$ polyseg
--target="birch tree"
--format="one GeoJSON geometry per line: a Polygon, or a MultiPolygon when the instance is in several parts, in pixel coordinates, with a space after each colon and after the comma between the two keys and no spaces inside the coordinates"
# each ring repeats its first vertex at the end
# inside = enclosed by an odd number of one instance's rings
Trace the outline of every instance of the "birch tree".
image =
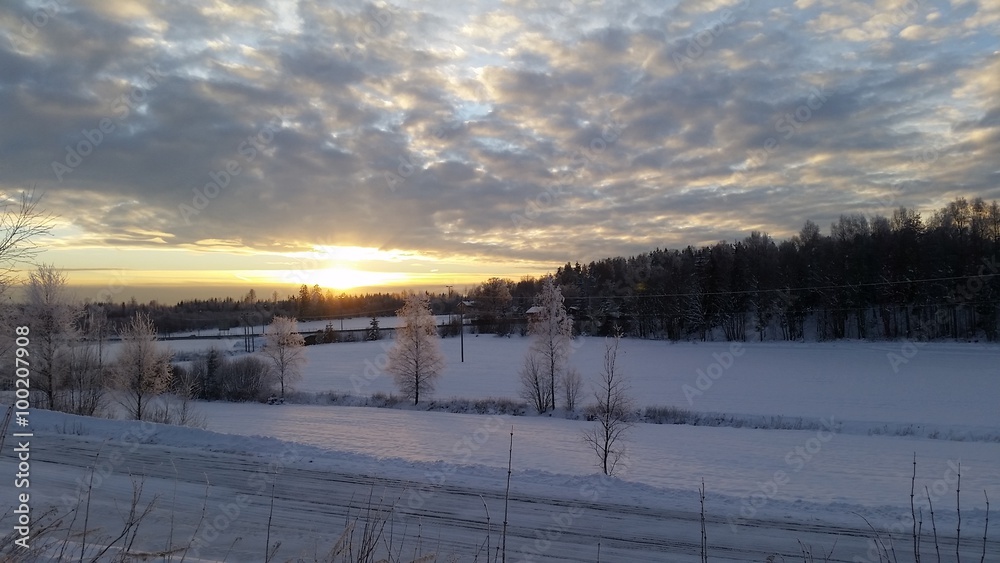
{"type": "Polygon", "coordinates": [[[170,359],[172,354],[158,344],[155,326],[148,315],[140,312],[135,315],[121,332],[121,349],[114,373],[119,391],[118,400],[130,418],[137,420],[150,420],[154,415],[151,402],[168,389],[171,381],[170,359]]]}
{"type": "Polygon", "coordinates": [[[552,276],[548,276],[544,280],[537,304],[539,310],[533,318],[528,330],[534,339],[528,353],[536,357],[535,362],[540,366],[548,388],[546,395],[549,399],[548,408],[556,409],[556,389],[559,381],[567,366],[572,335],[572,323],[564,307],[564,299],[552,276]]]}
{"type": "Polygon", "coordinates": [[[31,328],[35,376],[32,383],[43,393],[44,400],[40,406],[54,410],[64,410],[62,393],[65,386],[69,364],[67,352],[80,337],[74,323],[81,312],[70,296],[66,286],[67,280],[64,274],[51,265],[42,265],[30,273],[26,291],[26,300],[23,323],[31,328]]]}
{"type": "Polygon", "coordinates": [[[298,333],[297,322],[294,318],[279,316],[275,316],[266,331],[264,345],[261,353],[271,362],[280,390],[280,399],[284,399],[286,389],[301,378],[301,369],[306,361],[304,346],[304,338],[298,333]]]}
{"type": "Polygon", "coordinates": [[[627,381],[617,364],[621,333],[617,329],[614,336],[607,341],[605,351],[601,376],[595,396],[597,402],[593,409],[597,426],[585,435],[585,440],[592,448],[598,460],[598,465],[605,475],[612,475],[618,467],[626,452],[625,435],[633,425],[633,416],[634,404],[630,396],[627,381]]]}
{"type": "Polygon", "coordinates": [[[521,387],[520,396],[531,404],[539,414],[546,412],[551,402],[549,394],[549,387],[536,355],[530,352],[524,357],[524,362],[519,372],[519,376],[521,387]]]}
{"type": "Polygon", "coordinates": [[[404,306],[396,313],[402,318],[403,324],[396,330],[394,346],[389,350],[387,371],[392,374],[401,393],[406,397],[413,400],[414,405],[418,404],[421,396],[433,392],[434,386],[445,366],[445,359],[440,349],[436,321],[430,311],[429,300],[426,294],[414,294],[407,296],[404,306]]]}

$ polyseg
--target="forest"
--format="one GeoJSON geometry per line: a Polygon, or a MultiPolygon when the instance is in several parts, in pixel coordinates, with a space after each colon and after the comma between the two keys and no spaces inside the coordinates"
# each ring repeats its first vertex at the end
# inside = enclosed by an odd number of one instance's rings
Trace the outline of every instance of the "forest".
{"type": "Polygon", "coordinates": [[[998,339],[998,305],[997,256],[1000,249],[1000,205],[959,197],[925,218],[902,206],[887,216],[842,215],[825,234],[810,220],[789,240],[775,241],[765,233],[753,232],[742,240],[680,250],[659,249],[629,257],[617,257],[560,267],[555,275],[583,331],[605,334],[614,322],[634,336],[650,338],[756,340],[844,339],[998,339]]]}
{"type": "MultiPolygon", "coordinates": [[[[1000,204],[959,197],[926,217],[902,206],[885,215],[842,214],[825,235],[816,223],[807,220],[798,234],[780,242],[765,233],[752,232],[743,239],[681,249],[656,249],[628,257],[610,257],[584,263],[568,262],[553,271],[579,334],[609,335],[617,325],[627,335],[638,338],[724,340],[944,339],[997,340],[1000,335],[998,314],[1000,234],[1000,204]]],[[[129,303],[88,303],[87,310],[99,310],[113,327],[139,311],[149,314],[160,332],[224,329],[265,325],[274,315],[290,315],[302,320],[394,315],[405,299],[401,293],[336,294],[321,287],[302,285],[296,295],[260,297],[252,290],[240,298],[183,301],[174,305],[129,303]]],[[[542,279],[526,276],[519,280],[492,278],[464,291],[431,294],[430,304],[434,314],[465,314],[475,332],[505,335],[526,330],[526,311],[536,302],[542,279]]]]}

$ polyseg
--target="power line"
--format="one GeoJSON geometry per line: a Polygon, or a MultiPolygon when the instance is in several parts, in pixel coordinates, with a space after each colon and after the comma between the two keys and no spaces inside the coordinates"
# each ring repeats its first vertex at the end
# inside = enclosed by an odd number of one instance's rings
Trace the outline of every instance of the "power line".
{"type": "Polygon", "coordinates": [[[740,290],[704,292],[664,293],[653,294],[639,293],[624,295],[567,296],[566,299],[614,299],[640,297],[656,298],[671,297],[711,296],[730,295],[808,291],[814,291],[834,289],[852,289],[866,287],[952,281],[976,278],[992,278],[1000,274],[983,274],[981,275],[973,275],[918,279],[914,280],[897,280],[877,282],[871,282],[852,284],[841,284],[805,287],[740,290]]]}

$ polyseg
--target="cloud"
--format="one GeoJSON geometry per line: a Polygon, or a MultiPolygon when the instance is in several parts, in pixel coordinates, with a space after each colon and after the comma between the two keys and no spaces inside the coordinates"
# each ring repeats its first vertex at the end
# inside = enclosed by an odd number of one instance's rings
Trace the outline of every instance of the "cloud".
{"type": "Polygon", "coordinates": [[[988,4],[880,3],[870,7],[800,0],[793,6],[741,2],[626,2],[608,6],[574,1],[557,10],[543,2],[302,4],[277,12],[271,2],[160,3],[133,0],[112,11],[102,2],[56,3],[40,27],[37,4],[23,0],[0,7],[0,123],[0,189],[33,187],[46,192],[46,203],[88,241],[120,246],[196,248],[200,240],[258,250],[322,240],[342,245],[420,251],[428,256],[551,263],[742,237],[753,228],[786,237],[809,218],[824,226],[844,212],[881,212],[873,195],[900,184],[899,203],[927,210],[946,193],[996,198],[1000,193],[994,156],[1000,148],[1000,45],[988,22],[998,22],[998,8],[988,4]]]}

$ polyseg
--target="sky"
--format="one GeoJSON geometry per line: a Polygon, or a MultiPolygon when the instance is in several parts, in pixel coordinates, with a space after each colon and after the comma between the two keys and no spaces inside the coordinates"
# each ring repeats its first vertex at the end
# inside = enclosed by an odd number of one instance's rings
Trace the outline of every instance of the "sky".
{"type": "Polygon", "coordinates": [[[321,2],[301,1],[5,0],[0,10],[0,191],[10,196],[32,188],[56,223],[38,260],[60,267],[83,293],[168,301],[316,284],[338,291],[389,287],[466,288],[489,276],[542,275],[565,263],[744,238],[754,229],[787,239],[811,219],[825,230],[841,213],[888,214],[901,204],[927,214],[958,196],[997,199],[1000,186],[1000,2],[907,0],[874,2],[721,0],[321,2]]]}

